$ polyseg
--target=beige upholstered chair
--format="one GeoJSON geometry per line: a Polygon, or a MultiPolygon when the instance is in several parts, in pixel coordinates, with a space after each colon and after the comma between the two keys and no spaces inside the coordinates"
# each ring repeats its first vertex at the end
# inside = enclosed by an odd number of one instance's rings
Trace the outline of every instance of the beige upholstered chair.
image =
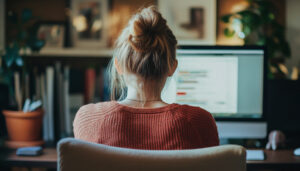
{"type": "Polygon", "coordinates": [[[86,142],[72,138],[64,138],[58,144],[58,170],[65,171],[80,171],[107,170],[154,170],[152,171],[161,170],[189,170],[212,171],[246,171],[246,152],[243,147],[235,145],[226,145],[222,146],[189,150],[158,150],[160,151],[152,150],[139,150],[123,148],[113,147],[105,145],[86,142]]]}

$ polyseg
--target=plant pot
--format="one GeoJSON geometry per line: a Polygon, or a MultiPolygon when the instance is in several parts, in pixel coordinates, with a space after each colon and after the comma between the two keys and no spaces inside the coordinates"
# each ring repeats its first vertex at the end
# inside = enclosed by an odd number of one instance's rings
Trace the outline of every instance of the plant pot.
{"type": "Polygon", "coordinates": [[[3,113],[5,117],[8,134],[9,140],[10,142],[14,142],[15,145],[17,142],[21,142],[18,144],[27,144],[25,145],[19,145],[22,146],[30,146],[31,142],[41,142],[42,119],[43,117],[43,110],[39,110],[31,112],[15,111],[4,110],[3,113]]]}

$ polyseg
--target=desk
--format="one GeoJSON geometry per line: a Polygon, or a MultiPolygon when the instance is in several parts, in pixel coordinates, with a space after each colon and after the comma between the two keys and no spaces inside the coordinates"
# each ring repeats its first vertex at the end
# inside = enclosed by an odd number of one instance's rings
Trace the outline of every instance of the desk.
{"type": "MultiPolygon", "coordinates": [[[[247,170],[273,169],[276,170],[300,170],[300,157],[299,157],[293,155],[293,150],[280,150],[276,151],[264,150],[266,156],[266,160],[262,161],[247,161],[247,170]]],[[[5,162],[8,166],[21,167],[33,167],[52,168],[56,168],[57,166],[57,153],[55,148],[47,148],[45,149],[44,150],[44,154],[38,157],[24,157],[18,156],[14,153],[9,154],[5,162]]]]}
{"type": "Polygon", "coordinates": [[[261,161],[247,161],[247,170],[258,170],[263,169],[282,170],[295,170],[299,171],[300,169],[300,156],[294,156],[293,154],[293,150],[279,150],[275,151],[269,150],[264,150],[264,151],[266,158],[265,160],[261,161]]]}
{"type": "Polygon", "coordinates": [[[40,168],[49,168],[56,169],[57,167],[57,153],[55,148],[46,148],[43,150],[43,154],[37,157],[21,156],[17,156],[15,151],[9,154],[8,155],[6,159],[4,164],[9,167],[21,167],[40,168]]]}

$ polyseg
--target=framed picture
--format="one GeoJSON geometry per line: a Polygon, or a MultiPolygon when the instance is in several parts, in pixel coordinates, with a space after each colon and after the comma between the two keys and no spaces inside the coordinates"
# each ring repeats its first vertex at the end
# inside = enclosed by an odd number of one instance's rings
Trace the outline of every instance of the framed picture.
{"type": "Polygon", "coordinates": [[[186,0],[182,1],[174,0],[158,0],[158,6],[159,10],[167,21],[167,23],[171,29],[178,40],[179,45],[183,45],[187,44],[192,45],[214,45],[216,42],[216,0],[186,0]]]}
{"type": "Polygon", "coordinates": [[[52,22],[46,23],[48,22],[41,22],[43,23],[39,23],[39,25],[37,33],[37,37],[40,39],[45,40],[45,46],[42,48],[45,49],[62,49],[64,46],[65,28],[64,23],[58,23],[52,22]]]}
{"type": "Polygon", "coordinates": [[[0,0],[0,54],[1,56],[1,51],[4,50],[5,46],[5,0],[0,0]]]}
{"type": "Polygon", "coordinates": [[[71,24],[72,22],[72,39],[75,47],[90,48],[102,48],[107,46],[107,30],[108,4],[108,0],[71,0],[72,19],[71,24]]]}

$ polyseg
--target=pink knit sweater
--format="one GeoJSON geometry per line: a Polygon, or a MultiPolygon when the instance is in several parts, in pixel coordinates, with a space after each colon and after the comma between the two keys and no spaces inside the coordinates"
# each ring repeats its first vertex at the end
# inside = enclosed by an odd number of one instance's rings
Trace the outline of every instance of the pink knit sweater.
{"type": "Polygon", "coordinates": [[[115,101],[86,105],[80,108],[76,115],[73,125],[75,138],[97,143],[120,147],[139,149],[164,150],[181,149],[190,149],[214,146],[218,145],[219,143],[217,128],[214,120],[210,113],[201,108],[186,105],[172,104],[158,108],[134,108],[119,104],[115,101]]]}

